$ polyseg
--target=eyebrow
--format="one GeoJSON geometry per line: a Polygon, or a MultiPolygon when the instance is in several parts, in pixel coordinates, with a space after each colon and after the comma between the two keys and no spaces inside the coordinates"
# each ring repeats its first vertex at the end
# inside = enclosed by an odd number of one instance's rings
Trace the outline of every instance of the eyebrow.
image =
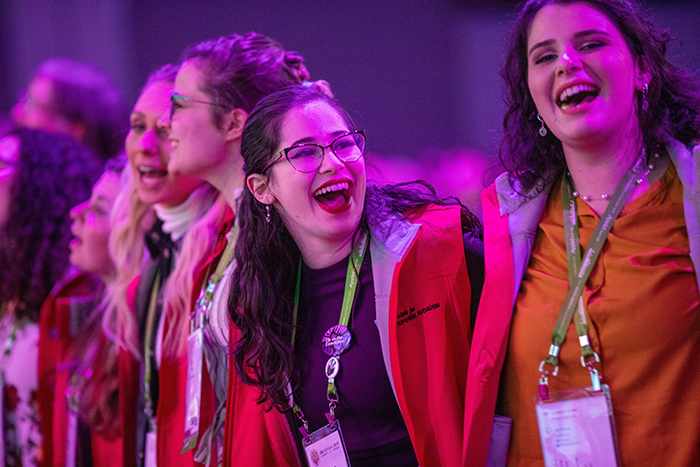
{"type": "MultiPolygon", "coordinates": [[[[296,146],[302,144],[311,143],[316,144],[315,142],[315,138],[313,137],[306,137],[298,140],[293,143],[290,147],[296,146]]],[[[350,130],[338,130],[332,133],[331,132],[331,136],[337,137],[346,134],[350,132],[350,130]]]]}
{"type": "MultiPolygon", "coordinates": [[[[574,33],[574,38],[579,38],[588,36],[596,34],[601,34],[606,36],[611,37],[611,35],[604,31],[596,29],[590,29],[588,30],[581,31],[574,33]]],[[[529,49],[528,56],[529,56],[538,48],[544,47],[549,45],[555,42],[554,39],[549,39],[535,44],[529,49]]]]}

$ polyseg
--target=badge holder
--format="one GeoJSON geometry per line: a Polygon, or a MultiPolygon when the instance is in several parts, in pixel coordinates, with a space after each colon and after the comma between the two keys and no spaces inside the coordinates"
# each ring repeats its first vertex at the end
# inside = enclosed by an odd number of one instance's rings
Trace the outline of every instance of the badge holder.
{"type": "Polygon", "coordinates": [[[188,363],[186,387],[186,407],[184,441],[181,454],[195,448],[199,432],[199,419],[201,399],[203,356],[203,331],[201,327],[190,333],[187,339],[188,349],[188,363]]]}
{"type": "Polygon", "coordinates": [[[609,388],[607,385],[601,385],[601,390],[596,391],[591,387],[550,392],[548,399],[544,400],[539,396],[535,396],[535,405],[545,465],[550,466],[576,465],[602,467],[614,467],[621,466],[609,388]]]}
{"type": "Polygon", "coordinates": [[[333,419],[333,422],[310,434],[303,441],[303,445],[309,466],[314,467],[350,467],[350,463],[340,427],[339,421],[333,419]]]}

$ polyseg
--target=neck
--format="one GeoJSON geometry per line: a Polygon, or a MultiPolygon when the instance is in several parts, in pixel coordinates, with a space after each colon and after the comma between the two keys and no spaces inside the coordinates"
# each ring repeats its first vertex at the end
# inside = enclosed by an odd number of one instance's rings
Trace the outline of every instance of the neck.
{"type": "Polygon", "coordinates": [[[244,186],[245,174],[243,168],[243,160],[240,154],[240,146],[236,145],[228,148],[225,156],[221,158],[222,163],[212,168],[205,178],[209,183],[219,190],[226,200],[228,205],[235,211],[236,195],[237,191],[244,186]]]}
{"type": "Polygon", "coordinates": [[[619,138],[621,139],[608,145],[591,148],[580,148],[564,147],[564,152],[569,172],[577,191],[583,196],[590,196],[596,200],[604,194],[612,194],[624,175],[640,155],[641,147],[641,141],[635,139],[619,138]]]}
{"type": "Polygon", "coordinates": [[[296,242],[301,252],[302,257],[306,265],[313,269],[319,269],[327,267],[337,263],[348,256],[352,251],[354,235],[339,241],[327,241],[318,238],[308,239],[295,239],[296,242]]]}

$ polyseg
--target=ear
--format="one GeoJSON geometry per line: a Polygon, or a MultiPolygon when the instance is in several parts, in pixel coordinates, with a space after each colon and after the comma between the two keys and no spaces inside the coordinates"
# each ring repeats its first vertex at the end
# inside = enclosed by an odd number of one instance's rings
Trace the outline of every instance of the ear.
{"type": "Polygon", "coordinates": [[[252,174],[247,177],[246,182],[247,187],[256,199],[258,201],[263,204],[269,205],[275,202],[276,198],[269,188],[268,177],[261,174],[252,174]]]}
{"type": "Polygon", "coordinates": [[[635,88],[640,91],[644,90],[650,83],[652,78],[647,61],[642,56],[637,62],[636,67],[635,88]]]}
{"type": "Polygon", "coordinates": [[[224,129],[226,133],[226,139],[231,141],[234,140],[240,140],[244,126],[248,116],[248,114],[244,109],[236,108],[227,113],[224,122],[224,129]]]}

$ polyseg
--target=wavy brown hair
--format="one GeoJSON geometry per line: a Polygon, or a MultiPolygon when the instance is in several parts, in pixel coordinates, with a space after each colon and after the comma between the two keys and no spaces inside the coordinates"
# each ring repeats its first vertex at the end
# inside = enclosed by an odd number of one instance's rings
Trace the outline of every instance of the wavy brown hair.
{"type": "Polygon", "coordinates": [[[5,136],[16,136],[20,142],[19,154],[10,194],[10,209],[7,222],[0,230],[0,304],[5,304],[15,301],[17,317],[38,321],[41,306],[54,284],[66,273],[69,262],[70,221],[69,212],[71,208],[89,198],[92,186],[101,173],[101,165],[95,155],[70,137],[22,128],[13,128],[5,136]]]}
{"type": "MultiPolygon", "coordinates": [[[[235,344],[234,361],[236,373],[242,381],[258,388],[261,392],[259,400],[267,408],[288,409],[288,403],[285,394],[288,378],[298,382],[298,367],[291,344],[293,301],[300,251],[274,208],[270,210],[270,222],[266,221],[266,207],[257,201],[249,190],[245,189],[238,206],[237,219],[240,229],[235,249],[236,268],[233,274],[229,298],[229,309],[233,322],[241,330],[241,339],[235,344]]],[[[262,173],[279,146],[281,126],[287,113],[294,107],[316,101],[326,102],[342,115],[351,131],[356,130],[356,125],[338,103],[318,91],[306,86],[290,86],[263,99],[250,114],[243,133],[241,151],[245,162],[246,174],[262,173]]],[[[397,214],[410,218],[412,213],[431,205],[462,204],[455,198],[440,198],[428,184],[422,183],[417,186],[368,186],[360,226],[365,227],[397,214]]],[[[477,237],[481,237],[481,227],[477,218],[462,205],[463,227],[477,237]]]]}
{"type": "Polygon", "coordinates": [[[642,106],[642,92],[637,93],[637,113],[644,146],[649,149],[656,149],[662,146],[670,136],[686,144],[697,138],[700,131],[700,89],[695,75],[671,63],[666,56],[667,45],[671,39],[669,32],[658,28],[653,24],[650,16],[638,0],[529,0],[523,4],[513,26],[504,67],[501,74],[505,82],[504,97],[507,107],[503,122],[504,134],[499,153],[501,162],[517,185],[521,193],[540,192],[566,167],[561,142],[549,131],[545,138],[538,135],[540,123],[537,119],[537,110],[528,86],[527,44],[529,28],[538,11],[549,4],[565,5],[575,3],[585,3],[604,14],[619,30],[637,64],[651,76],[646,97],[648,104],[647,111],[642,106]]]}

